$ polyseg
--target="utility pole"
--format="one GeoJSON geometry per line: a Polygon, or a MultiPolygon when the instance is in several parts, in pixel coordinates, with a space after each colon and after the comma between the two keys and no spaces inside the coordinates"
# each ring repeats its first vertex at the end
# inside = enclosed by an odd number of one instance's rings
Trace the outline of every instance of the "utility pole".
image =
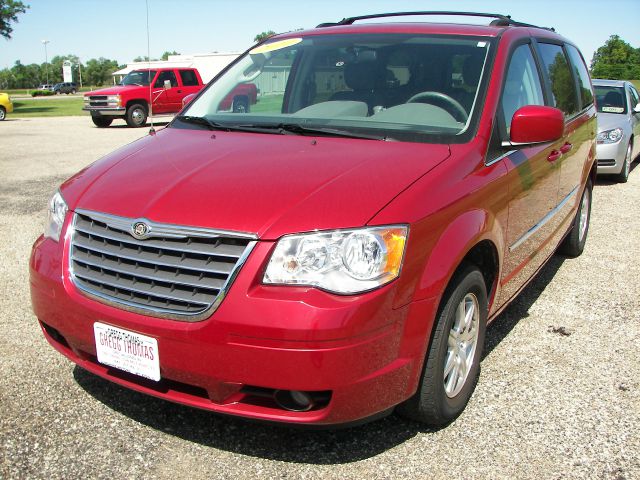
{"type": "Polygon", "coordinates": [[[45,64],[46,80],[46,84],[49,84],[48,75],[48,61],[47,48],[47,44],[51,42],[48,40],[42,40],[43,46],[44,44],[45,56],[45,64]]]}
{"type": "Polygon", "coordinates": [[[78,64],[79,82],[80,88],[82,88],[82,81],[81,66],[81,62],[79,58],[78,60],[78,64]]]}

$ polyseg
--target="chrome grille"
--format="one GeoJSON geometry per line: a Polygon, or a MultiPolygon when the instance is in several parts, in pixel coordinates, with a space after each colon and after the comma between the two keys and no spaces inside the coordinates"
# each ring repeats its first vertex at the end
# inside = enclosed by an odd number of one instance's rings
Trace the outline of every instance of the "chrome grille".
{"type": "Polygon", "coordinates": [[[155,316],[191,321],[199,320],[211,314],[221,301],[242,264],[255,244],[253,235],[233,232],[212,230],[154,223],[143,219],[131,219],[86,211],[76,211],[74,218],[74,226],[70,250],[70,268],[72,281],[81,291],[105,303],[115,304],[121,308],[155,316]],[[133,226],[143,221],[148,227],[148,238],[138,239],[132,235],[133,226]]]}
{"type": "Polygon", "coordinates": [[[89,96],[89,102],[90,106],[100,106],[105,107],[108,105],[107,100],[107,96],[105,95],[98,95],[94,96],[89,96]]]}

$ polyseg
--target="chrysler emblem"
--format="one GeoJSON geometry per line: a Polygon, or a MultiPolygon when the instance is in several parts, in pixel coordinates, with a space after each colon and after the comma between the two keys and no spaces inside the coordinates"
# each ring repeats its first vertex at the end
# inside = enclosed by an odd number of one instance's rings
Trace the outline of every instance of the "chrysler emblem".
{"type": "Polygon", "coordinates": [[[134,237],[138,239],[144,239],[147,235],[148,234],[150,229],[148,225],[146,223],[142,222],[137,222],[132,225],[132,229],[131,232],[134,237]]]}

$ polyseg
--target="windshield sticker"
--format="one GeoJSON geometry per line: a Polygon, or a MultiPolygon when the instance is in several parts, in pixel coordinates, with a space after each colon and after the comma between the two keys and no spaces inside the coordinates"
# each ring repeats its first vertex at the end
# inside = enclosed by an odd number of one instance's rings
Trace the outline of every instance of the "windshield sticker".
{"type": "Polygon", "coordinates": [[[605,106],[601,108],[602,112],[613,113],[622,113],[624,112],[624,108],[622,107],[615,107],[605,106]]]}
{"type": "Polygon", "coordinates": [[[303,38],[292,38],[289,39],[273,42],[261,45],[253,49],[249,52],[251,55],[256,54],[260,54],[274,51],[289,47],[297,44],[301,42],[303,38]]]}
{"type": "Polygon", "coordinates": [[[487,43],[488,42],[480,41],[477,43],[477,47],[482,48],[486,47],[487,43]]]}

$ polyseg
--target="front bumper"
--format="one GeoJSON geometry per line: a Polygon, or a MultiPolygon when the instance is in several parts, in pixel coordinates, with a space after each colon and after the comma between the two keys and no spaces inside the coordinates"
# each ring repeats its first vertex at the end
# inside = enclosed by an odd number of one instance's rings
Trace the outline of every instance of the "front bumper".
{"type": "Polygon", "coordinates": [[[626,136],[625,136],[617,142],[612,144],[597,144],[596,150],[597,166],[597,174],[617,174],[621,173],[625,156],[627,151],[628,143],[626,136]]]}
{"type": "Polygon", "coordinates": [[[32,303],[46,338],[57,350],[82,367],[102,377],[132,389],[179,403],[212,411],[260,420],[305,424],[328,425],[353,422],[386,411],[415,393],[436,306],[435,298],[393,309],[394,283],[360,296],[340,297],[309,288],[264,286],[257,281],[272,247],[271,242],[259,242],[236,279],[226,298],[212,317],[195,323],[158,319],[122,310],[88,299],[76,289],[67,276],[66,240],[59,244],[42,237],[34,243],[30,265],[30,276],[32,303]],[[154,382],[97,363],[93,326],[96,321],[157,338],[162,381],[154,382]],[[328,394],[326,403],[305,412],[291,412],[280,407],[268,396],[255,396],[256,391],[267,392],[277,390],[293,390],[328,394]]]}
{"type": "Polygon", "coordinates": [[[122,107],[98,107],[84,106],[81,110],[90,112],[93,114],[98,114],[104,116],[124,116],[126,112],[126,108],[122,107]]]}

